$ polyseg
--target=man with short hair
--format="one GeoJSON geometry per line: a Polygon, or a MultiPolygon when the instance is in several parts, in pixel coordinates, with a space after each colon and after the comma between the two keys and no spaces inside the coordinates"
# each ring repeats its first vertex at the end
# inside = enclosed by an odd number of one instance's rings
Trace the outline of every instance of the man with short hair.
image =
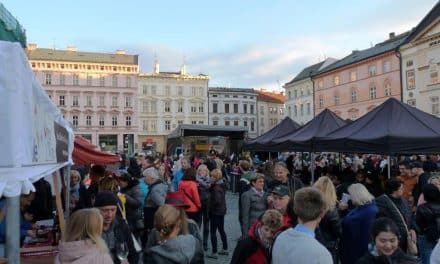
{"type": "Polygon", "coordinates": [[[180,162],[181,162],[181,169],[178,171],[177,172],[173,179],[172,185],[173,189],[173,191],[178,191],[179,182],[180,182],[184,174],[185,169],[191,168],[191,164],[189,159],[187,157],[183,157],[180,162]]]}
{"type": "Polygon", "coordinates": [[[412,194],[414,198],[415,203],[415,205],[418,200],[421,193],[422,193],[423,187],[427,184],[428,180],[431,177],[430,173],[425,172],[423,168],[423,164],[418,161],[416,161],[412,163],[410,167],[411,167],[412,174],[417,178],[417,183],[414,187],[412,191],[412,194]]]}
{"type": "Polygon", "coordinates": [[[412,204],[413,199],[412,195],[412,191],[417,182],[417,177],[411,173],[410,163],[407,161],[401,161],[398,166],[399,170],[399,176],[396,177],[397,179],[402,181],[403,183],[403,198],[412,204]]]}
{"type": "Polygon", "coordinates": [[[90,169],[89,174],[90,184],[88,187],[84,184],[81,184],[79,191],[79,198],[76,208],[75,206],[75,210],[77,210],[85,208],[90,208],[94,206],[93,203],[95,197],[98,192],[98,184],[101,178],[102,179],[105,175],[105,167],[102,165],[93,165],[90,169]]]}
{"type": "Polygon", "coordinates": [[[280,229],[280,230],[284,230],[293,226],[293,222],[297,220],[291,218],[292,216],[288,214],[288,206],[291,198],[290,195],[290,191],[288,187],[284,185],[279,185],[275,187],[274,187],[270,193],[268,197],[269,204],[271,205],[273,209],[275,209],[280,212],[283,216],[283,225],[280,229]]]}
{"type": "Polygon", "coordinates": [[[98,192],[95,199],[95,207],[98,208],[103,218],[103,228],[102,237],[106,244],[109,250],[109,252],[115,264],[138,263],[138,255],[135,250],[130,230],[128,226],[117,214],[119,201],[116,195],[109,191],[98,192]],[[122,261],[117,257],[117,253],[118,243],[125,243],[128,250],[128,255],[126,260],[122,261]]]}
{"type": "Polygon", "coordinates": [[[325,213],[325,203],[322,195],[317,189],[310,187],[302,188],[295,192],[293,209],[298,218],[298,223],[294,228],[290,228],[280,234],[276,239],[273,246],[272,257],[272,264],[285,263],[307,264],[311,263],[328,264],[334,263],[328,250],[315,239],[315,230],[325,213]]]}

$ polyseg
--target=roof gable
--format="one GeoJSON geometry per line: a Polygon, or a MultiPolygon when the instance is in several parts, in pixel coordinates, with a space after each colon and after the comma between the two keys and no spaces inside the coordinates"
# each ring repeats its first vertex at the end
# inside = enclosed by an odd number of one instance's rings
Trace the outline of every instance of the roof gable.
{"type": "Polygon", "coordinates": [[[413,29],[411,33],[408,37],[406,41],[407,42],[413,41],[417,39],[422,38],[427,35],[427,31],[429,31],[433,24],[438,23],[440,15],[440,2],[437,2],[437,3],[428,13],[414,29],[413,29]]]}

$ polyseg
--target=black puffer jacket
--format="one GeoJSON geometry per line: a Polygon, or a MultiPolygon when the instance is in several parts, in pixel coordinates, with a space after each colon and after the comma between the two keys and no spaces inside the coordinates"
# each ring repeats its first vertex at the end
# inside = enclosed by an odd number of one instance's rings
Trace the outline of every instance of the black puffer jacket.
{"type": "Polygon", "coordinates": [[[416,214],[416,223],[419,230],[419,235],[423,235],[427,237],[427,238],[435,243],[436,239],[438,239],[440,235],[440,203],[433,203],[429,202],[418,206],[416,214]]]}
{"type": "Polygon", "coordinates": [[[225,215],[226,213],[226,203],[225,194],[226,188],[225,184],[222,179],[213,183],[210,189],[209,214],[219,215],[225,215]]]}
{"type": "Polygon", "coordinates": [[[406,251],[407,247],[407,232],[401,216],[400,215],[401,213],[404,218],[406,223],[409,227],[409,220],[411,217],[411,210],[407,202],[402,198],[396,199],[385,194],[376,198],[376,204],[379,210],[376,217],[387,217],[391,219],[396,223],[399,230],[400,236],[400,242],[399,244],[403,251],[406,251]],[[397,212],[396,207],[398,210],[397,212]]]}
{"type": "Polygon", "coordinates": [[[341,220],[338,213],[338,211],[335,207],[334,209],[328,211],[322,219],[317,229],[315,229],[316,239],[323,245],[331,252],[333,256],[337,255],[339,247],[339,242],[342,235],[342,227],[341,220]]]}

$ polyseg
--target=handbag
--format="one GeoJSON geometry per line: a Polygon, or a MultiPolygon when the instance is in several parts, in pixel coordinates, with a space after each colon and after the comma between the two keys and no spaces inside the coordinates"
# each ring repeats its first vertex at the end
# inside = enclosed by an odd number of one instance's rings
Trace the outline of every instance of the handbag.
{"type": "MultiPolygon", "coordinates": [[[[138,253],[142,251],[142,248],[135,236],[134,236],[132,232],[130,232],[133,243],[133,245],[135,249],[136,253],[138,253]]],[[[120,212],[123,216],[123,219],[127,225],[127,227],[129,226],[124,214],[122,214],[122,209],[119,203],[118,202],[117,206],[120,212]]]]}
{"type": "Polygon", "coordinates": [[[407,253],[413,255],[417,255],[418,253],[417,242],[413,240],[408,229],[406,222],[403,216],[397,207],[388,196],[385,195],[389,201],[398,213],[404,225],[407,235],[407,253]]]}
{"type": "Polygon", "coordinates": [[[183,192],[186,197],[188,197],[192,204],[198,209],[200,209],[200,208],[195,202],[190,195],[189,196],[183,188],[182,190],[183,192]]]}

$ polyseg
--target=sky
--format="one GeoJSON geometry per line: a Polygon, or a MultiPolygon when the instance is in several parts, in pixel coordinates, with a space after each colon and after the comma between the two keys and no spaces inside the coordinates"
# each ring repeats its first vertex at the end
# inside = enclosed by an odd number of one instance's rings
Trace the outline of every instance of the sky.
{"type": "Polygon", "coordinates": [[[187,66],[187,72],[191,74],[203,73],[210,76],[209,87],[263,88],[269,90],[282,91],[282,85],[294,78],[302,69],[328,57],[342,58],[355,50],[365,49],[387,39],[389,32],[402,33],[416,26],[435,4],[436,0],[352,0],[314,1],[242,0],[202,1],[182,0],[156,1],[134,0],[116,1],[92,0],[42,0],[36,1],[14,0],[0,0],[3,5],[14,15],[26,30],[28,43],[35,43],[42,48],[66,49],[69,44],[82,51],[113,53],[118,49],[124,49],[127,54],[139,54],[140,72],[152,72],[155,56],[159,62],[161,71],[178,71],[184,61],[187,66]]]}

